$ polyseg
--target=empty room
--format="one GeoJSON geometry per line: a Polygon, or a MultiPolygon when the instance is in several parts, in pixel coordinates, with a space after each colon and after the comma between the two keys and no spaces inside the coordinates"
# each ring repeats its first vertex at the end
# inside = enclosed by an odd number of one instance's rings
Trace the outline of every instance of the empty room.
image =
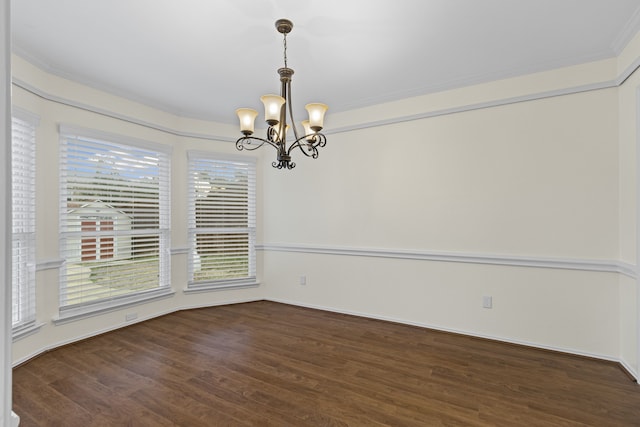
{"type": "Polygon", "coordinates": [[[640,2],[636,0],[345,0],[127,0],[98,1],[0,0],[3,82],[0,252],[2,279],[0,426],[640,426],[640,149],[640,2]]]}

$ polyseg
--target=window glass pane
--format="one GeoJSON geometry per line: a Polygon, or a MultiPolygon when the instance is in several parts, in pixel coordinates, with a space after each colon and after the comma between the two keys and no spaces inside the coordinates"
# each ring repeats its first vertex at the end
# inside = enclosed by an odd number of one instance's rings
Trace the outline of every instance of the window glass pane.
{"type": "Polygon", "coordinates": [[[240,280],[255,281],[255,164],[251,162],[214,157],[210,154],[190,153],[189,168],[189,238],[190,242],[189,287],[221,285],[240,280]]]}
{"type": "Polygon", "coordinates": [[[61,275],[60,308],[81,306],[107,301],[118,302],[121,298],[169,286],[169,197],[169,160],[167,154],[145,148],[64,133],[61,142],[61,253],[65,260],[61,275]]]}
{"type": "Polygon", "coordinates": [[[12,175],[12,325],[14,329],[31,324],[35,321],[35,133],[36,125],[33,121],[12,117],[12,143],[11,147],[12,175]]]}

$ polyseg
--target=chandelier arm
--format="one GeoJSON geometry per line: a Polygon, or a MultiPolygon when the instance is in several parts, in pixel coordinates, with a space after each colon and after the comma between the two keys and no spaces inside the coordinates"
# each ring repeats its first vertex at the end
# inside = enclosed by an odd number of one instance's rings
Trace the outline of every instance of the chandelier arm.
{"type": "Polygon", "coordinates": [[[314,147],[325,147],[326,145],[326,137],[324,134],[320,133],[315,133],[314,136],[313,142],[310,144],[314,147]]]}
{"type": "Polygon", "coordinates": [[[266,139],[255,137],[246,136],[239,138],[236,142],[236,148],[240,151],[245,150],[252,151],[257,149],[261,147],[266,143],[277,149],[278,149],[278,145],[275,143],[266,139]],[[259,141],[259,144],[255,146],[251,143],[255,141],[259,141]]]}
{"type": "Polygon", "coordinates": [[[326,144],[326,138],[324,134],[317,133],[313,135],[314,141],[309,143],[306,139],[308,135],[303,136],[292,143],[288,150],[287,154],[290,155],[292,150],[295,148],[299,148],[302,153],[306,156],[316,159],[319,155],[317,147],[324,147],[326,144]]]}
{"type": "Polygon", "coordinates": [[[291,155],[292,150],[297,147],[300,147],[301,149],[302,144],[300,141],[300,139],[298,139],[291,144],[287,150],[287,155],[291,155]]]}
{"type": "MultiPolygon", "coordinates": [[[[275,149],[276,148],[280,147],[282,138],[281,134],[282,132],[282,128],[281,123],[277,125],[278,129],[277,130],[275,126],[270,126],[267,130],[267,142],[271,142],[275,149]]],[[[256,138],[259,139],[261,138],[256,138]]]]}

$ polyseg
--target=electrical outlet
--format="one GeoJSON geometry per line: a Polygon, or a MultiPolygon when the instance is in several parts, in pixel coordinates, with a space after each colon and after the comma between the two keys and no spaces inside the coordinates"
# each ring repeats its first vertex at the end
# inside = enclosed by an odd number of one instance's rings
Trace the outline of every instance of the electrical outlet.
{"type": "Polygon", "coordinates": [[[307,277],[305,276],[300,276],[299,280],[299,284],[303,286],[307,284],[307,277]]]}
{"type": "Polygon", "coordinates": [[[125,321],[130,322],[128,321],[132,321],[136,319],[137,319],[138,316],[137,313],[129,313],[125,315],[125,321]]]}
{"type": "Polygon", "coordinates": [[[483,308],[491,309],[492,307],[492,296],[483,296],[483,308]]]}

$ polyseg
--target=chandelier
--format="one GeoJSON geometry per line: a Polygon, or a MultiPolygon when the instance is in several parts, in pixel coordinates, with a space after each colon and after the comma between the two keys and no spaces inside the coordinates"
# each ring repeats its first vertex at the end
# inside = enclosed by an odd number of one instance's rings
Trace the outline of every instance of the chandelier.
{"type": "Polygon", "coordinates": [[[240,123],[240,130],[244,136],[239,138],[236,142],[236,148],[241,151],[245,149],[250,150],[255,150],[266,144],[270,145],[277,150],[277,161],[272,162],[272,166],[279,169],[293,169],[296,165],[291,159],[291,152],[298,147],[303,154],[314,159],[318,157],[318,147],[326,146],[326,136],[320,132],[323,127],[324,114],[328,108],[324,103],[310,103],[305,106],[310,118],[301,122],[305,134],[300,136],[294,121],[291,100],[291,77],[295,71],[287,66],[287,34],[293,29],[293,23],[286,19],[278,19],[275,24],[277,31],[283,34],[284,60],[284,67],[277,70],[280,77],[281,87],[280,95],[265,95],[261,97],[265,110],[265,120],[268,125],[265,138],[251,136],[254,132],[254,122],[258,114],[256,110],[248,108],[240,108],[236,110],[240,123]],[[294,137],[287,148],[287,135],[290,127],[287,122],[287,114],[289,117],[294,137]]]}

